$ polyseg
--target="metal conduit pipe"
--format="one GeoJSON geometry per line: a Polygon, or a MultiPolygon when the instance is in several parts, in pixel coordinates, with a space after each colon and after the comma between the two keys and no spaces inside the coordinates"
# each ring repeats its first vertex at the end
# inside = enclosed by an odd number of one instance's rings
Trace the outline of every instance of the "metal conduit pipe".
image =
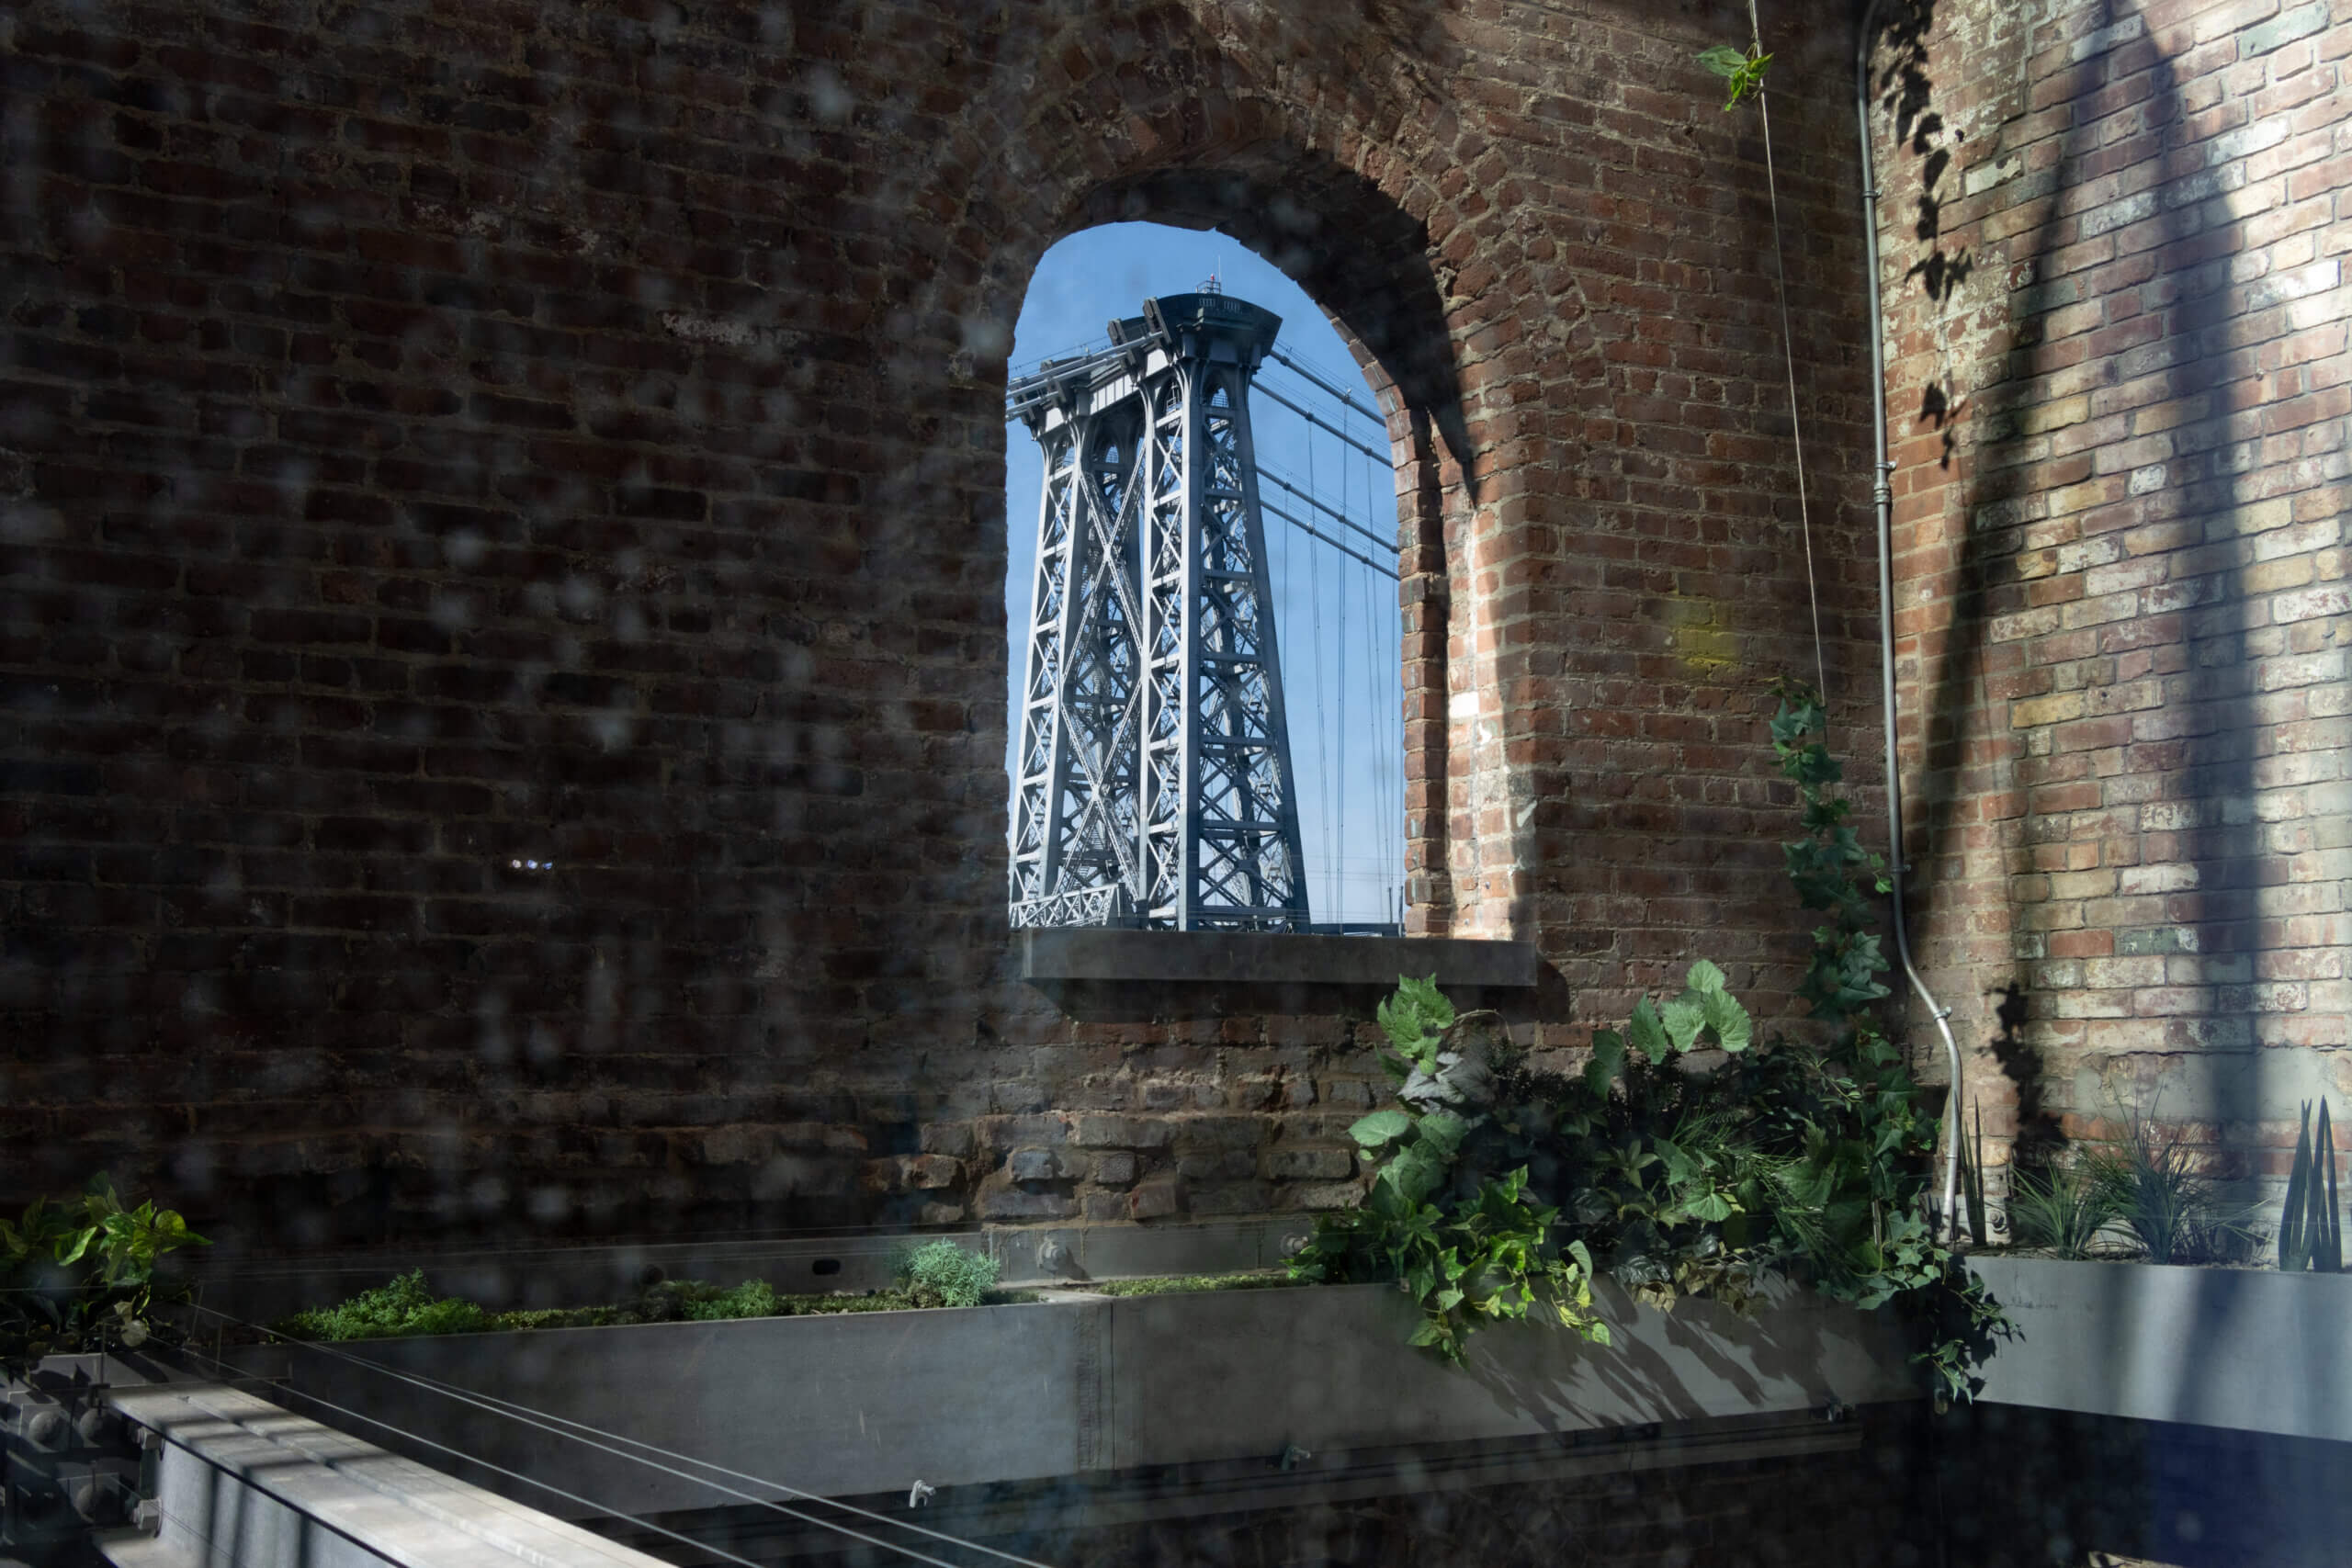
{"type": "Polygon", "coordinates": [[[1901,790],[1897,749],[1897,708],[1892,557],[1892,463],[1888,455],[1883,328],[1878,243],[1878,197],[1871,150],[1870,67],[1875,17],[1881,0],[1870,0],[1863,12],[1857,47],[1855,83],[1861,178],[1873,427],[1873,496],[1877,539],[1884,758],[1893,927],[1898,961],[1909,985],[1928,1010],[1944,1043],[1951,1085],[1939,1223],[1949,1235],[1957,1235],[1958,1162],[1962,1132],[1962,1071],[1960,1053],[1948,1021],[1951,1010],[1937,998],[1915,967],[1907,940],[1904,895],[1905,868],[1901,790]]]}

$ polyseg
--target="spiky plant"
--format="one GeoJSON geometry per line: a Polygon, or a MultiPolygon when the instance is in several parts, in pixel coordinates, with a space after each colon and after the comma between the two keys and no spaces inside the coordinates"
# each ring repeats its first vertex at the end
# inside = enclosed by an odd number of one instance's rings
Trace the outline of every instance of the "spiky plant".
{"type": "Polygon", "coordinates": [[[2328,1105],[2322,1097],[2315,1140],[2312,1130],[2311,1102],[2302,1102],[2299,1140],[2290,1169],[2278,1236],[2279,1269],[2288,1271],[2339,1272],[2342,1269],[2342,1249],[2335,1164],[2328,1105]]]}
{"type": "Polygon", "coordinates": [[[1989,1220],[1984,1193],[1984,1140],[1981,1107],[1972,1102],[1974,1117],[1973,1144],[1963,1137],[1959,1147],[1959,1184],[1967,1203],[1969,1234],[1973,1244],[1982,1248],[1990,1245],[1989,1220]]]}
{"type": "Polygon", "coordinates": [[[2049,1249],[2064,1258],[2086,1258],[2101,1232],[2123,1216],[2112,1187],[2083,1162],[2070,1165],[2053,1165],[2039,1172],[2013,1167],[2008,1208],[2011,1236],[2020,1245],[2049,1249]]]}

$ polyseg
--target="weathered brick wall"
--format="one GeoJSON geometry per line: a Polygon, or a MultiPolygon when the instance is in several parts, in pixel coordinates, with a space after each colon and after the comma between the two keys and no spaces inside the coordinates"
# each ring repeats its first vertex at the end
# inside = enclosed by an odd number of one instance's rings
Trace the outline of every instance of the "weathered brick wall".
{"type": "Polygon", "coordinates": [[[1899,18],[1876,54],[1883,257],[1893,366],[1902,652],[1914,841],[1928,908],[1921,953],[1976,1053],[1971,1070],[1996,1135],[2020,1114],[2031,1137],[2093,1133],[2132,1107],[2187,1124],[2244,1168],[2280,1174],[2299,1100],[2326,1091],[2345,1110],[2352,858],[2351,696],[2352,593],[2346,571],[2347,250],[2352,250],[2351,5],[2271,0],[1936,0],[1899,18]]]}
{"type": "MultiPolygon", "coordinates": [[[[7,321],[0,356],[5,538],[5,1182],[13,1193],[68,1188],[102,1165],[226,1231],[270,1238],[1240,1213],[1342,1201],[1351,1165],[1340,1131],[1379,1080],[1353,1032],[1373,998],[1098,987],[1047,994],[1005,978],[1001,382],[1020,289],[1051,240],[1108,217],[1223,223],[1300,276],[1364,351],[1400,452],[1416,927],[1540,940],[1548,979],[1516,1021],[1559,1046],[1702,950],[1774,1018],[1799,941],[1775,867],[1785,812],[1758,722],[1763,678],[1812,665],[1755,118],[1723,116],[1695,51],[1744,32],[1744,7],[1574,0],[1451,6],[623,4],[32,1],[0,15],[7,321]]],[[[1766,8],[1832,675],[1847,718],[1868,720],[1857,258],[1844,28],[1787,4],[1766,8]]]]}

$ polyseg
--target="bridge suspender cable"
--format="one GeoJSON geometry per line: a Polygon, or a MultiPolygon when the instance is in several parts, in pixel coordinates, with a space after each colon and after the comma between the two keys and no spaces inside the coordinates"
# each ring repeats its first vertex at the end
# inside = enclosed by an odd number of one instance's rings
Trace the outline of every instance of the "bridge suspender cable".
{"type": "MultiPolygon", "coordinates": [[[[1393,540],[1385,539],[1351,517],[1342,510],[1333,508],[1308,491],[1281,477],[1279,473],[1261,462],[1259,466],[1259,477],[1272,483],[1346,527],[1377,547],[1387,550],[1396,549],[1393,540]]],[[[1374,566],[1394,579],[1396,574],[1393,570],[1374,566]]]]}
{"type": "Polygon", "coordinates": [[[1349,410],[1385,429],[1385,423],[1376,412],[1359,404],[1351,395],[1332,384],[1319,374],[1277,347],[1269,350],[1269,356],[1338,400],[1349,410]]]}
{"type": "Polygon", "coordinates": [[[1335,549],[1392,581],[1398,581],[1398,575],[1394,570],[1381,565],[1329,535],[1322,533],[1311,525],[1261,498],[1259,505],[1261,511],[1281,520],[1335,549]]]}
{"type": "Polygon", "coordinates": [[[1342,429],[1327,422],[1317,415],[1279,393],[1262,382],[1254,384],[1253,390],[1261,392],[1272,400],[1292,411],[1311,424],[1323,430],[1356,450],[1384,462],[1391,461],[1390,454],[1378,452],[1350,435],[1342,429]]]}

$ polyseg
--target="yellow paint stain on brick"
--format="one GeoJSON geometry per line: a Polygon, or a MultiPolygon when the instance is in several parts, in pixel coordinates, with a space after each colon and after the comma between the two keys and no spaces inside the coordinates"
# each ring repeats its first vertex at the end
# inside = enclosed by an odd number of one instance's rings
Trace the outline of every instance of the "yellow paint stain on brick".
{"type": "Polygon", "coordinates": [[[2018,427],[2021,433],[2029,434],[2041,434],[2083,422],[2091,416],[2090,397],[2086,393],[2027,406],[2018,412],[2018,427]]]}
{"type": "Polygon", "coordinates": [[[2086,705],[2085,694],[2074,692],[2019,701],[2012,705],[2011,716],[2013,728],[2024,728],[2067,721],[2083,716],[2086,705]]]}
{"type": "Polygon", "coordinates": [[[1695,674],[1713,675],[1738,667],[1738,639],[1734,633],[1717,623],[1717,606],[1712,600],[1677,595],[1665,602],[1665,615],[1670,625],[1669,644],[1681,661],[1695,674]]]}

